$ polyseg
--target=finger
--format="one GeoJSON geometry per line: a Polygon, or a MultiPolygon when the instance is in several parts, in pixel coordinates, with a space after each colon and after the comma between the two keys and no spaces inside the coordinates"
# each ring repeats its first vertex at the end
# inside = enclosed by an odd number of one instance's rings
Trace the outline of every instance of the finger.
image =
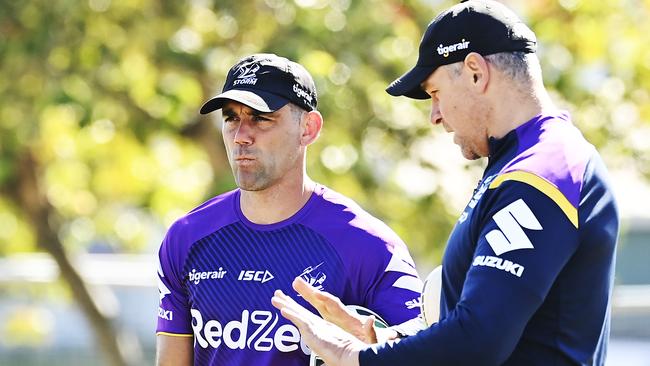
{"type": "Polygon", "coordinates": [[[318,305],[317,294],[320,292],[300,277],[296,277],[292,284],[293,288],[307,301],[311,304],[316,307],[318,305]]]}
{"type": "Polygon", "coordinates": [[[282,308],[287,306],[287,302],[286,300],[287,296],[280,290],[276,290],[271,300],[272,304],[281,311],[281,307],[282,308]]]}
{"type": "Polygon", "coordinates": [[[318,289],[312,286],[303,279],[299,277],[294,279],[292,284],[293,288],[306,300],[311,304],[315,306],[323,302],[340,302],[340,300],[335,296],[325,291],[318,290],[318,289]]]}
{"type": "Polygon", "coordinates": [[[347,313],[343,304],[339,298],[327,292],[317,290],[301,278],[299,277],[293,281],[293,288],[307,301],[324,317],[326,318],[334,316],[334,317],[343,315],[347,313]]]}
{"type": "Polygon", "coordinates": [[[293,299],[285,294],[280,290],[276,290],[273,297],[272,297],[271,301],[274,306],[280,310],[283,308],[293,308],[296,312],[301,306],[296,303],[293,299]]]}
{"type": "Polygon", "coordinates": [[[335,317],[345,316],[349,316],[353,315],[353,312],[349,311],[341,301],[336,297],[330,294],[324,294],[320,299],[323,308],[330,314],[335,317]]]}
{"type": "Polygon", "coordinates": [[[284,294],[282,290],[278,289],[276,291],[275,289],[274,296],[272,297],[276,297],[283,300],[287,300],[291,298],[288,295],[284,294]]]}
{"type": "Polygon", "coordinates": [[[297,312],[296,305],[298,305],[294,302],[292,302],[292,299],[283,293],[279,290],[276,290],[273,297],[271,298],[271,302],[274,307],[281,311],[284,309],[294,309],[293,312],[297,312]]]}
{"type": "Polygon", "coordinates": [[[375,321],[375,317],[374,315],[370,315],[364,320],[362,328],[363,332],[363,337],[362,341],[364,341],[367,343],[376,343],[377,341],[377,337],[376,332],[374,326],[375,321]]]}
{"type": "Polygon", "coordinates": [[[315,336],[315,332],[311,329],[316,329],[318,322],[325,322],[321,319],[296,302],[290,297],[286,295],[280,290],[276,290],[271,300],[273,306],[280,310],[281,315],[289,320],[298,328],[304,339],[309,339],[310,336],[315,336]]]}
{"type": "Polygon", "coordinates": [[[294,324],[298,327],[300,332],[304,335],[306,330],[310,329],[308,322],[304,318],[300,313],[289,307],[283,307],[279,310],[283,316],[294,324]]]}
{"type": "Polygon", "coordinates": [[[286,302],[282,297],[283,294],[278,294],[279,290],[277,290],[271,300],[272,305],[278,309],[278,310],[282,310],[282,308],[286,307],[286,302]]]}
{"type": "Polygon", "coordinates": [[[316,315],[298,303],[292,298],[284,293],[280,290],[276,290],[271,300],[273,306],[282,311],[286,309],[306,320],[313,321],[314,318],[320,319],[316,315]]]}
{"type": "Polygon", "coordinates": [[[339,298],[327,292],[323,291],[319,291],[313,295],[314,297],[321,306],[328,311],[341,311],[341,310],[345,311],[345,305],[341,302],[339,298]]]}

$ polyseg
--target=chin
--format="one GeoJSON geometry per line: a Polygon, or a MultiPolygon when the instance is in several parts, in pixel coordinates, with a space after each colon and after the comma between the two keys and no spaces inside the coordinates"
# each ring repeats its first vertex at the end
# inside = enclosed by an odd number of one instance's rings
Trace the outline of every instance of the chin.
{"type": "Polygon", "coordinates": [[[261,191],[265,190],[265,189],[269,188],[269,184],[267,184],[263,182],[238,182],[238,186],[241,190],[254,192],[261,191]]]}
{"type": "Polygon", "coordinates": [[[251,192],[255,192],[263,190],[263,189],[258,187],[252,186],[238,185],[239,189],[243,191],[251,192]]]}
{"type": "Polygon", "coordinates": [[[268,185],[263,182],[248,180],[244,180],[240,179],[236,181],[237,185],[241,190],[254,192],[255,191],[260,191],[265,190],[267,187],[268,189],[268,185]]]}
{"type": "Polygon", "coordinates": [[[472,151],[468,150],[462,150],[462,154],[465,159],[470,160],[476,160],[481,158],[482,157],[478,154],[472,151]]]}

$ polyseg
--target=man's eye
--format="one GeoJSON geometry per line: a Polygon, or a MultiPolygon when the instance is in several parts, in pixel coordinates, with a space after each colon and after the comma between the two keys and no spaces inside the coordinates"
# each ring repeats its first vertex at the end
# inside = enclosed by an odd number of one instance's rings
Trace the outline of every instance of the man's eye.
{"type": "Polygon", "coordinates": [[[272,121],[269,118],[259,115],[253,117],[254,121],[259,122],[265,122],[272,121]]]}

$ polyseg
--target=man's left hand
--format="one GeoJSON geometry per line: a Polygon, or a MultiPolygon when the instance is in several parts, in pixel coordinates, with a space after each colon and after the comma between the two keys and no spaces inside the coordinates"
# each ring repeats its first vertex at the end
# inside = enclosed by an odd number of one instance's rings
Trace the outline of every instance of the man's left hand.
{"type": "MultiPolygon", "coordinates": [[[[366,344],[351,334],[346,332],[338,326],[319,317],[308,310],[286,295],[281,290],[276,290],[272,299],[273,306],[280,310],[282,315],[297,326],[305,343],[324,360],[327,365],[334,366],[338,365],[343,366],[359,366],[358,355],[360,350],[366,349],[366,344]]],[[[294,288],[305,289],[300,286],[296,286],[297,279],[294,283],[294,288]]]]}

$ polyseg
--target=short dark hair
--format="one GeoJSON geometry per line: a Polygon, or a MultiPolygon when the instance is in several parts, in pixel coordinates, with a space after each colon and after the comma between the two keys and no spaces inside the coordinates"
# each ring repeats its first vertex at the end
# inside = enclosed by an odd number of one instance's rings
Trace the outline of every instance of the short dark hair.
{"type": "Polygon", "coordinates": [[[515,81],[524,82],[530,82],[533,78],[531,66],[531,56],[536,57],[532,54],[521,52],[503,52],[485,56],[485,59],[497,69],[515,81]]]}
{"type": "Polygon", "coordinates": [[[308,111],[301,107],[297,105],[292,103],[288,103],[288,105],[291,111],[292,115],[292,116],[295,120],[300,121],[304,113],[308,112],[308,111]]]}
{"type": "MultiPolygon", "coordinates": [[[[533,79],[533,72],[532,58],[536,57],[534,54],[522,52],[502,52],[484,56],[485,59],[497,69],[515,81],[522,83],[530,83],[533,79]]],[[[452,76],[456,77],[460,75],[463,67],[463,62],[459,62],[449,65],[448,71],[452,76]]]]}

